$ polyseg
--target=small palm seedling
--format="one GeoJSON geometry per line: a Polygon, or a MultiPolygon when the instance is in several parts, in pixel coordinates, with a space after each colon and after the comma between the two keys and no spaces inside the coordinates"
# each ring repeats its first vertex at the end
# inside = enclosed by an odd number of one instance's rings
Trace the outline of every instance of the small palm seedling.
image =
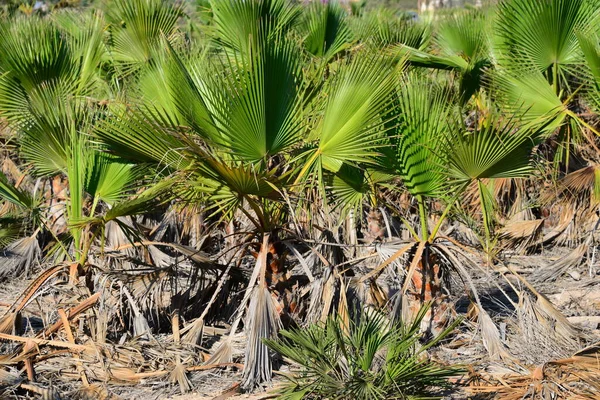
{"type": "Polygon", "coordinates": [[[345,325],[337,319],[329,318],[325,323],[310,325],[307,329],[281,330],[282,339],[265,341],[267,345],[295,364],[292,374],[286,376],[288,380],[279,391],[282,399],[401,399],[410,398],[415,399],[432,398],[438,392],[451,386],[449,379],[462,373],[460,368],[442,366],[430,360],[425,352],[445,337],[460,321],[455,322],[435,338],[423,342],[423,337],[420,333],[420,326],[430,306],[426,304],[411,323],[392,323],[382,314],[373,311],[364,313],[355,324],[345,325]]]}

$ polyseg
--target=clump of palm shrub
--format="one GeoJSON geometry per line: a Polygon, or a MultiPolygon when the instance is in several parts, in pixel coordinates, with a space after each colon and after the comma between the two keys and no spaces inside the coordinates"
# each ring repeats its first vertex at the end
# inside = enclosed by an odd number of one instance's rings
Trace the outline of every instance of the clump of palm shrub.
{"type": "Polygon", "coordinates": [[[266,340],[267,345],[292,363],[291,373],[286,375],[287,380],[280,390],[281,399],[354,399],[358,400],[393,399],[413,399],[436,398],[441,391],[452,386],[450,378],[460,375],[462,371],[460,367],[439,364],[428,357],[427,350],[441,341],[456,327],[457,321],[435,337],[426,337],[420,333],[421,324],[431,305],[425,305],[412,322],[390,321],[384,314],[374,311],[366,311],[354,322],[345,323],[342,319],[331,317],[324,322],[312,324],[307,327],[280,331],[281,338],[276,340],[266,340]]]}

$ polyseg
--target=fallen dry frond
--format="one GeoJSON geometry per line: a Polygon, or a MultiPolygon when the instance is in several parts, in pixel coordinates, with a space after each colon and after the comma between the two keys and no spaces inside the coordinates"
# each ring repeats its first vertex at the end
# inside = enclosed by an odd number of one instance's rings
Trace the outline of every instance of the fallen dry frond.
{"type": "Polygon", "coordinates": [[[541,237],[542,231],[544,224],[544,219],[536,219],[534,220],[514,221],[510,221],[503,227],[499,231],[500,238],[505,242],[504,246],[508,248],[514,248],[518,252],[522,254],[527,252],[528,249],[538,244],[541,237]]]}
{"type": "Polygon", "coordinates": [[[550,362],[542,365],[532,366],[525,373],[513,372],[489,373],[485,372],[472,375],[469,389],[474,393],[494,393],[498,399],[506,400],[537,399],[541,400],[548,399],[590,400],[599,398],[600,388],[600,346],[591,347],[586,351],[577,353],[571,357],[550,362]]]}

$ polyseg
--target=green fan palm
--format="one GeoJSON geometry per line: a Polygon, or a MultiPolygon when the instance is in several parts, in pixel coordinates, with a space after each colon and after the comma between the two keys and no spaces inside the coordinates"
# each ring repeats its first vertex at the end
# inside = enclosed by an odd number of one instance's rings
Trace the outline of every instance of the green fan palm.
{"type": "Polygon", "coordinates": [[[259,37],[266,33],[270,37],[271,35],[280,36],[290,30],[298,18],[300,10],[290,2],[283,0],[252,0],[248,1],[228,0],[210,0],[213,17],[213,22],[215,26],[217,42],[226,49],[245,52],[249,50],[248,46],[259,37]]]}
{"type": "Polygon", "coordinates": [[[600,3],[596,0],[546,0],[542,1],[530,0],[512,0],[503,2],[499,6],[497,27],[502,38],[502,54],[500,61],[504,68],[514,68],[521,69],[523,65],[547,75],[549,81],[559,90],[569,82],[569,75],[576,74],[581,71],[584,61],[577,39],[577,33],[589,33],[594,31],[598,20],[600,3]],[[513,61],[519,60],[518,64],[513,61]]]}
{"type": "Polygon", "coordinates": [[[485,235],[484,248],[489,256],[493,242],[492,237],[493,199],[483,181],[498,178],[526,178],[532,176],[532,150],[539,142],[540,130],[532,130],[525,127],[519,126],[518,119],[504,120],[496,116],[492,116],[482,124],[471,131],[458,131],[452,138],[452,147],[447,160],[448,166],[447,173],[453,185],[465,189],[471,182],[477,182],[485,235]]]}
{"type": "Polygon", "coordinates": [[[362,41],[369,43],[370,41],[374,46],[383,47],[397,45],[403,45],[418,50],[425,50],[431,39],[431,24],[427,21],[416,21],[406,18],[400,18],[394,13],[388,10],[381,9],[368,13],[360,18],[353,21],[353,28],[355,32],[355,36],[362,41]]]}
{"type": "Polygon", "coordinates": [[[305,329],[287,330],[281,331],[282,338],[278,340],[266,340],[267,345],[292,362],[292,373],[285,376],[288,380],[279,391],[282,399],[313,399],[325,398],[348,399],[397,399],[412,398],[417,399],[436,398],[435,391],[450,386],[447,379],[461,373],[460,368],[437,365],[422,358],[424,352],[444,338],[457,324],[452,325],[439,335],[423,345],[419,343],[420,336],[419,330],[429,306],[424,306],[411,324],[393,324],[387,321],[383,315],[372,312],[365,313],[357,323],[345,327],[342,321],[331,318],[324,324],[311,325],[305,329]]]}
{"type": "Polygon", "coordinates": [[[82,226],[75,226],[83,219],[96,216],[101,211],[97,206],[99,202],[111,206],[128,199],[130,186],[140,175],[132,172],[132,166],[103,154],[101,146],[92,141],[91,133],[94,126],[103,115],[100,103],[92,96],[103,93],[97,90],[104,84],[98,71],[104,55],[102,39],[103,21],[97,14],[81,22],[73,16],[64,14],[56,17],[56,21],[50,20],[19,20],[9,26],[3,26],[4,32],[0,45],[11,52],[11,56],[4,58],[2,67],[6,72],[0,78],[0,98],[6,99],[0,106],[0,115],[8,121],[18,143],[21,157],[32,166],[32,173],[40,178],[66,177],[68,196],[65,206],[65,217],[70,233],[67,243],[57,237],[63,233],[55,230],[51,222],[43,219],[39,228],[50,232],[55,240],[55,245],[62,249],[63,257],[71,257],[68,247],[71,240],[75,250],[74,259],[85,265],[92,236],[87,236],[82,226]],[[92,206],[88,207],[88,198],[92,206]]]}
{"type": "Polygon", "coordinates": [[[489,16],[478,10],[469,10],[449,16],[442,20],[434,33],[430,51],[407,45],[399,46],[398,51],[401,56],[407,55],[409,62],[413,65],[422,67],[457,71],[459,78],[459,89],[461,96],[461,104],[466,104],[472,96],[478,92],[484,75],[487,68],[492,67],[493,61],[493,36],[489,16]]]}
{"type": "MultiPolygon", "coordinates": [[[[267,23],[256,22],[265,12],[269,21],[287,21],[288,7],[276,2],[221,2],[212,4],[216,22],[231,13],[248,27],[220,27],[219,40],[233,39],[224,29],[247,29],[255,22],[259,24],[247,45],[237,46],[230,40],[227,52],[209,58],[201,57],[182,58],[170,47],[167,59],[149,68],[165,71],[161,85],[169,92],[156,96],[156,86],[145,84],[139,88],[152,90],[147,103],[128,108],[115,105],[112,114],[98,125],[96,133],[110,148],[124,158],[153,164],[179,178],[172,189],[183,201],[204,205],[220,217],[230,219],[240,211],[253,223],[257,237],[265,237],[285,223],[290,204],[284,200],[284,193],[296,194],[303,182],[315,176],[308,171],[337,171],[344,162],[373,163],[385,138],[387,108],[391,101],[394,85],[393,65],[377,56],[374,60],[362,57],[352,61],[328,84],[317,86],[318,94],[307,94],[301,54],[292,40],[267,23]]],[[[264,378],[266,365],[251,364],[243,381],[251,386],[264,378]]],[[[259,254],[267,251],[263,239],[259,254]]],[[[256,268],[264,273],[265,266],[257,263],[256,268]]],[[[248,362],[257,363],[259,359],[250,357],[248,362]]],[[[260,331],[251,331],[251,336],[260,335],[260,331]]]]}
{"type": "Polygon", "coordinates": [[[307,51],[311,54],[318,57],[322,57],[327,60],[348,47],[352,40],[352,33],[347,18],[346,13],[339,3],[332,1],[324,4],[320,2],[314,2],[309,5],[307,10],[304,11],[303,30],[305,32],[304,45],[307,51]]]}
{"type": "Polygon", "coordinates": [[[590,35],[595,32],[599,14],[599,3],[595,0],[580,0],[574,1],[560,0],[550,1],[510,0],[502,3],[499,7],[497,25],[500,37],[498,62],[499,71],[496,77],[492,79],[490,88],[502,108],[510,112],[517,106],[526,111],[525,118],[534,124],[545,125],[549,136],[555,134],[560,144],[554,160],[557,164],[562,163],[569,169],[570,154],[574,149],[573,144],[582,143],[585,139],[584,130],[599,132],[574,110],[581,95],[587,92],[594,79],[589,79],[590,72],[578,35],[590,35]]]}
{"type": "Polygon", "coordinates": [[[122,74],[127,75],[139,70],[140,67],[149,63],[162,51],[162,38],[166,37],[171,43],[175,42],[178,32],[177,23],[183,12],[181,4],[156,0],[112,0],[108,3],[107,16],[111,23],[109,44],[112,58],[122,74]]]}

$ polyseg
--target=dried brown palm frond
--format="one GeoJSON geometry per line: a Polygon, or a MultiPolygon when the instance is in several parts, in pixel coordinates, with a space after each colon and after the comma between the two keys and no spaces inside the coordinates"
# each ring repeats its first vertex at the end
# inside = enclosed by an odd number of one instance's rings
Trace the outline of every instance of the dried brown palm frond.
{"type": "Polygon", "coordinates": [[[588,252],[590,245],[589,241],[581,244],[576,248],[552,264],[540,269],[534,275],[533,280],[539,282],[554,281],[568,272],[568,271],[581,265],[584,261],[588,252]]]}
{"type": "Polygon", "coordinates": [[[554,343],[561,343],[563,349],[571,349],[578,344],[578,342],[581,337],[581,331],[569,322],[565,316],[556,308],[548,298],[541,293],[526,279],[508,264],[503,266],[526,287],[528,291],[536,297],[536,302],[531,302],[525,290],[519,290],[513,286],[514,291],[520,295],[520,302],[517,308],[520,313],[520,321],[523,327],[527,327],[527,329],[541,329],[545,336],[553,339],[554,343]]]}
{"type": "MultiPolygon", "coordinates": [[[[499,221],[509,218],[515,220],[528,220],[533,218],[531,210],[527,203],[528,196],[527,193],[528,188],[532,186],[532,182],[527,180],[510,178],[496,178],[494,179],[483,179],[482,183],[490,187],[492,196],[496,204],[494,208],[497,212],[496,219],[499,221]]],[[[478,216],[482,215],[481,205],[478,186],[476,182],[472,182],[466,190],[461,202],[463,208],[471,215],[478,216]]]]}
{"type": "Polygon", "coordinates": [[[347,283],[348,292],[352,291],[355,295],[361,307],[368,306],[375,307],[376,309],[380,309],[386,305],[389,300],[388,295],[389,291],[381,287],[386,283],[382,282],[381,283],[374,279],[363,280],[356,278],[350,278],[347,283]]]}
{"type": "Polygon", "coordinates": [[[20,313],[38,293],[38,291],[46,285],[49,280],[67,269],[67,265],[57,265],[47,269],[38,275],[28,286],[25,291],[19,295],[15,301],[2,317],[0,317],[0,333],[11,333],[15,331],[17,321],[20,316],[20,313]]]}
{"type": "Polygon", "coordinates": [[[182,226],[181,235],[186,238],[190,246],[197,249],[200,249],[207,238],[206,231],[208,227],[205,218],[205,213],[203,209],[195,205],[186,205],[178,210],[178,216],[182,226]]]}
{"type": "Polygon", "coordinates": [[[531,247],[535,246],[539,243],[543,231],[544,219],[522,220],[513,220],[511,219],[498,231],[500,238],[503,242],[501,247],[516,249],[517,253],[525,254],[531,247]]]}
{"type": "Polygon", "coordinates": [[[254,289],[254,291],[249,306],[245,323],[247,335],[247,342],[245,354],[245,366],[242,381],[242,388],[249,390],[254,388],[258,383],[271,381],[272,369],[271,357],[269,348],[263,343],[263,339],[273,339],[281,327],[281,323],[275,302],[268,288],[259,286],[254,289]]]}
{"type": "Polygon", "coordinates": [[[478,315],[477,314],[479,328],[484,346],[491,358],[507,358],[508,355],[502,342],[500,333],[496,325],[487,311],[485,311],[481,305],[477,305],[478,315]]]}
{"type": "Polygon", "coordinates": [[[181,393],[185,393],[191,390],[191,383],[187,375],[187,370],[185,365],[180,362],[178,362],[175,367],[172,371],[169,377],[170,382],[178,384],[180,388],[181,393]]]}
{"type": "Polygon", "coordinates": [[[244,381],[249,389],[253,388],[259,378],[268,375],[266,379],[270,381],[271,362],[270,357],[264,358],[263,347],[266,348],[261,340],[262,335],[279,326],[270,324],[279,320],[279,315],[275,320],[272,314],[275,309],[271,295],[266,286],[267,255],[269,251],[269,234],[263,234],[263,239],[259,251],[256,255],[256,262],[229,334],[226,338],[221,339],[214,347],[211,356],[204,364],[231,363],[233,358],[235,339],[239,337],[237,330],[245,312],[247,316],[245,324],[247,335],[245,355],[244,381]],[[249,301],[251,302],[250,307],[245,311],[249,301]],[[264,297],[264,291],[268,293],[264,297]]]}
{"type": "Polygon", "coordinates": [[[318,321],[324,321],[330,314],[333,309],[334,303],[334,298],[339,294],[339,280],[335,278],[333,268],[333,266],[324,270],[324,272],[322,276],[311,283],[309,293],[310,302],[308,307],[306,319],[307,323],[314,323],[318,321]]]}
{"type": "Polygon", "coordinates": [[[545,232],[543,237],[540,242],[543,245],[547,245],[555,241],[561,241],[561,236],[568,228],[574,224],[575,216],[575,210],[571,207],[559,204],[554,204],[547,213],[548,218],[545,218],[545,227],[549,228],[547,232],[545,232]],[[555,218],[557,214],[559,218],[555,218]]]}
{"type": "MultiPolygon", "coordinates": [[[[128,257],[135,258],[138,254],[138,248],[126,246],[131,242],[129,235],[124,231],[123,226],[129,227],[133,229],[133,220],[129,217],[120,217],[115,221],[110,221],[105,224],[105,248],[108,249],[122,248],[121,252],[128,257]]],[[[134,266],[130,264],[123,265],[123,263],[119,263],[120,268],[131,268],[134,266]]]]}
{"type": "Polygon", "coordinates": [[[272,367],[270,352],[267,346],[263,343],[263,339],[271,339],[276,335],[281,325],[278,311],[273,297],[266,284],[267,260],[267,255],[269,251],[269,234],[264,234],[254,271],[248,289],[252,289],[250,304],[246,313],[245,326],[247,341],[245,352],[244,368],[241,387],[245,390],[252,390],[258,383],[271,381],[272,367]],[[254,288],[254,282],[259,284],[254,288]]]}
{"type": "Polygon", "coordinates": [[[19,372],[19,371],[14,368],[10,368],[6,369],[4,368],[0,368],[0,386],[12,386],[17,385],[23,381],[24,379],[19,372]]]}
{"type": "Polygon", "coordinates": [[[393,271],[402,277],[405,273],[405,266],[407,261],[408,253],[414,250],[416,244],[412,242],[408,243],[403,241],[392,241],[375,245],[375,250],[382,264],[367,275],[372,275],[376,276],[381,270],[389,265],[394,266],[393,271]]]}
{"type": "Polygon", "coordinates": [[[597,399],[600,392],[600,365],[598,361],[599,354],[597,349],[581,354],[576,354],[570,357],[553,361],[540,365],[531,367],[524,373],[520,371],[479,374],[471,380],[470,392],[478,393],[494,393],[497,398],[505,400],[536,399],[559,399],[572,400],[597,399]]]}
{"type": "Polygon", "coordinates": [[[147,340],[149,340],[152,333],[152,331],[147,320],[143,314],[140,310],[135,300],[126,286],[121,285],[121,290],[126,297],[129,304],[129,308],[133,314],[133,332],[134,336],[147,340]]]}
{"type": "Polygon", "coordinates": [[[501,338],[500,332],[498,328],[487,311],[484,309],[477,289],[473,282],[469,273],[463,264],[473,266],[477,265],[459,249],[454,246],[447,246],[440,244],[436,244],[435,248],[440,256],[448,260],[448,264],[452,266],[453,269],[457,271],[461,279],[467,282],[469,288],[472,294],[477,313],[478,330],[481,334],[483,344],[489,355],[492,359],[501,358],[505,359],[510,357],[501,338]]]}
{"type": "Polygon", "coordinates": [[[43,400],[61,400],[62,398],[56,390],[52,388],[45,388],[40,386],[36,384],[29,384],[21,383],[20,386],[21,388],[41,396],[43,400]]]}
{"type": "Polygon", "coordinates": [[[19,239],[10,244],[3,249],[1,260],[2,267],[0,270],[0,278],[15,277],[24,273],[27,275],[40,260],[42,253],[37,236],[39,230],[36,230],[31,236],[27,236],[19,239]]]}
{"type": "Polygon", "coordinates": [[[90,385],[81,387],[77,391],[73,396],[75,400],[122,400],[122,398],[116,395],[110,393],[105,386],[98,384],[92,384],[90,385]]]}
{"type": "Polygon", "coordinates": [[[215,302],[222,289],[223,285],[228,278],[229,280],[229,272],[234,263],[230,263],[227,269],[223,273],[219,280],[211,298],[205,307],[200,316],[191,324],[189,329],[183,337],[183,342],[191,344],[197,344],[201,343],[202,339],[202,333],[204,328],[204,324],[206,316],[215,302]]]}
{"type": "Polygon", "coordinates": [[[541,203],[547,205],[548,215],[554,219],[559,216],[558,226],[564,226],[564,230],[554,240],[559,244],[575,245],[581,243],[582,239],[587,238],[587,233],[592,230],[597,218],[596,214],[600,206],[600,165],[593,164],[570,173],[560,180],[555,187],[549,188],[542,194],[540,199],[541,203]],[[566,224],[566,219],[561,213],[565,213],[574,217],[570,224],[566,224]]]}
{"type": "Polygon", "coordinates": [[[553,308],[544,307],[544,301],[532,301],[529,295],[522,291],[519,296],[519,303],[517,307],[517,314],[519,339],[535,349],[535,353],[536,358],[563,357],[573,351],[577,346],[577,330],[566,319],[560,312],[553,308]]]}

